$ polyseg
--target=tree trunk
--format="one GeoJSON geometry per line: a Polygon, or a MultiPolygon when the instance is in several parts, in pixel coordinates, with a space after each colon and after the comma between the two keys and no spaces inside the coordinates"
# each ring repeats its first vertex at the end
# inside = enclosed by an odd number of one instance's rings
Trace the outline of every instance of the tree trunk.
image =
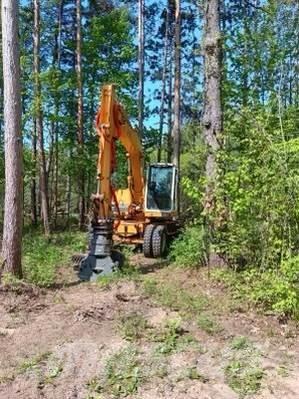
{"type": "Polygon", "coordinates": [[[40,0],[34,0],[34,33],[33,37],[34,41],[34,67],[35,89],[35,108],[36,130],[38,153],[38,157],[40,173],[40,185],[41,207],[44,230],[45,235],[50,235],[49,213],[48,194],[47,173],[44,146],[43,123],[42,105],[41,96],[40,67],[40,0]]]}
{"type": "Polygon", "coordinates": [[[180,165],[180,148],[181,144],[180,129],[180,101],[181,93],[180,95],[181,83],[181,7],[180,0],[175,0],[175,42],[174,59],[175,63],[174,80],[174,120],[172,132],[172,138],[173,148],[172,161],[179,171],[180,165]]]}
{"type": "Polygon", "coordinates": [[[173,72],[172,63],[173,57],[172,52],[172,48],[170,48],[169,66],[168,79],[168,104],[167,117],[168,121],[167,122],[168,126],[167,139],[167,162],[171,163],[172,157],[172,136],[171,138],[172,132],[172,114],[173,103],[172,98],[173,76],[173,72]]]}
{"type": "MultiPolygon", "coordinates": [[[[56,119],[55,126],[55,151],[54,174],[54,225],[56,226],[57,222],[58,204],[58,183],[59,161],[59,124],[58,120],[60,104],[60,96],[58,91],[55,95],[55,115],[56,119]]],[[[57,18],[57,33],[55,36],[55,48],[53,60],[56,65],[58,74],[60,73],[61,61],[61,44],[62,22],[63,14],[64,0],[60,0],[58,3],[57,18]]]]}
{"type": "Polygon", "coordinates": [[[138,52],[139,77],[138,101],[138,111],[139,129],[139,133],[141,138],[143,137],[144,123],[144,0],[139,0],[139,5],[138,28],[139,41],[138,52]]]}
{"type": "Polygon", "coordinates": [[[37,225],[37,197],[36,188],[37,190],[36,183],[36,168],[37,150],[36,129],[36,120],[34,120],[34,126],[32,136],[32,151],[33,167],[33,171],[31,181],[31,221],[32,225],[37,225]]]}
{"type": "Polygon", "coordinates": [[[210,234],[213,234],[215,223],[212,221],[216,203],[216,185],[218,169],[217,160],[217,155],[222,146],[222,117],[221,94],[221,38],[219,16],[219,0],[206,0],[204,10],[204,18],[205,24],[203,45],[204,59],[204,109],[202,121],[203,135],[207,150],[206,171],[206,189],[204,201],[204,210],[207,217],[207,221],[210,234]]]}
{"type": "MultiPolygon", "coordinates": [[[[77,24],[76,33],[76,63],[77,85],[77,136],[78,148],[79,162],[83,161],[82,160],[84,149],[83,119],[83,96],[82,73],[82,55],[81,50],[82,44],[81,21],[81,0],[76,0],[76,26],[77,24]]],[[[83,168],[80,168],[78,179],[79,191],[79,228],[82,229],[85,223],[85,176],[83,168]]]]}
{"type": "Polygon", "coordinates": [[[20,58],[18,36],[18,1],[14,0],[1,0],[2,22],[3,69],[4,87],[4,119],[5,141],[5,205],[3,237],[2,256],[4,271],[12,273],[21,278],[22,274],[21,261],[22,247],[23,202],[22,196],[23,190],[22,167],[22,145],[21,122],[21,98],[20,75],[20,58]]]}
{"type": "Polygon", "coordinates": [[[159,126],[159,139],[157,155],[157,161],[159,162],[161,161],[162,145],[163,138],[164,118],[164,110],[165,106],[166,88],[167,68],[168,56],[169,28],[169,10],[165,9],[166,13],[165,20],[165,27],[164,48],[163,61],[162,82],[161,101],[159,119],[160,119],[159,126]]]}

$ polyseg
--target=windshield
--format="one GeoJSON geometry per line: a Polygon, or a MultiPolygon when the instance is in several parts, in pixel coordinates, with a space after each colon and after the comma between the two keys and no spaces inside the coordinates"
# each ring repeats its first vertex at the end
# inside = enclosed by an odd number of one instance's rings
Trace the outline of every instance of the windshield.
{"type": "Polygon", "coordinates": [[[151,166],[149,172],[148,180],[147,201],[147,209],[150,209],[166,211],[172,211],[172,191],[173,169],[172,165],[168,167],[151,166]]]}

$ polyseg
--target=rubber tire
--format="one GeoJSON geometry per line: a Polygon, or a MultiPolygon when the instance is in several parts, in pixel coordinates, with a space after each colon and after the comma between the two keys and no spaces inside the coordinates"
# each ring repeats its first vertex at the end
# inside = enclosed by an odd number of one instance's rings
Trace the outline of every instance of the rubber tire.
{"type": "Polygon", "coordinates": [[[153,256],[152,244],[152,240],[153,232],[156,226],[152,224],[148,224],[150,225],[147,225],[144,232],[143,241],[143,252],[144,256],[148,258],[152,258],[153,256]]]}
{"type": "Polygon", "coordinates": [[[166,254],[167,250],[167,236],[166,229],[164,225],[158,225],[154,230],[152,236],[152,248],[153,258],[158,258],[162,257],[166,254]]]}

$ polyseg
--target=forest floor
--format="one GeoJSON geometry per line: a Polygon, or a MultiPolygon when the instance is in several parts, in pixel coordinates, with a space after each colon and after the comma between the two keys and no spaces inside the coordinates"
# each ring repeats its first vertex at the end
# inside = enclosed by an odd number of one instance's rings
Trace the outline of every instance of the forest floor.
{"type": "Polygon", "coordinates": [[[131,261],[140,272],[132,277],[105,280],[101,283],[79,283],[71,267],[60,270],[57,284],[49,289],[41,289],[28,285],[15,286],[15,289],[2,287],[0,293],[0,399],[33,399],[37,398],[58,399],[103,399],[123,397],[134,399],[228,399],[248,397],[266,399],[298,399],[299,387],[299,345],[295,323],[260,313],[232,298],[223,286],[208,277],[208,270],[188,271],[152,261],[144,261],[140,255],[134,255],[131,261]]]}

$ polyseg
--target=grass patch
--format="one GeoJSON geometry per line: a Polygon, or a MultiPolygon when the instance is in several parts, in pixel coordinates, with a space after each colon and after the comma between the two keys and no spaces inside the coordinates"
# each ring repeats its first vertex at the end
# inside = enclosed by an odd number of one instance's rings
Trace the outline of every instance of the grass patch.
{"type": "Polygon", "coordinates": [[[197,323],[198,327],[207,333],[211,335],[212,335],[221,331],[221,327],[213,320],[212,321],[211,317],[205,314],[200,314],[197,319],[197,323]]]}
{"type": "Polygon", "coordinates": [[[225,376],[227,384],[236,392],[240,395],[241,398],[245,397],[248,395],[254,394],[260,389],[264,373],[264,372],[260,365],[260,354],[252,344],[246,337],[240,336],[233,339],[230,346],[229,361],[225,369],[225,376]]]}
{"type": "Polygon", "coordinates": [[[246,360],[235,360],[228,364],[225,370],[225,376],[228,384],[234,391],[239,393],[241,398],[247,395],[256,393],[260,389],[261,385],[261,381],[263,377],[264,373],[262,369],[258,367],[250,366],[246,360]]]}
{"type": "Polygon", "coordinates": [[[200,312],[206,308],[208,304],[208,299],[203,295],[193,295],[188,292],[180,286],[173,284],[168,284],[164,282],[159,282],[155,280],[151,279],[146,279],[143,284],[143,288],[146,295],[150,296],[159,304],[166,307],[179,312],[183,316],[191,316],[195,314],[200,312]]]}
{"type": "Polygon", "coordinates": [[[145,318],[139,313],[134,312],[127,315],[122,316],[119,321],[117,326],[121,336],[128,341],[132,341],[140,339],[146,335],[146,330],[150,327],[147,322],[145,318]]]}
{"type": "Polygon", "coordinates": [[[125,261],[125,263],[120,270],[110,275],[103,276],[99,276],[97,280],[97,284],[102,288],[104,289],[108,289],[112,286],[118,282],[123,280],[132,281],[138,281],[140,277],[140,273],[137,268],[130,264],[125,261]]]}
{"type": "Polygon", "coordinates": [[[119,398],[134,394],[143,381],[144,379],[140,360],[138,356],[138,352],[135,347],[130,346],[120,350],[114,354],[107,360],[104,371],[102,376],[94,378],[88,382],[89,396],[104,393],[103,394],[111,395],[114,398],[119,398]]]}
{"type": "Polygon", "coordinates": [[[251,344],[247,337],[241,336],[237,337],[236,337],[232,340],[231,347],[232,349],[237,350],[242,350],[250,347],[251,345],[251,344]]]}
{"type": "Polygon", "coordinates": [[[41,363],[46,362],[51,355],[51,352],[44,352],[33,357],[25,360],[19,365],[18,369],[19,375],[28,371],[31,371],[38,368],[38,367],[41,363]]]}
{"type": "Polygon", "coordinates": [[[196,366],[192,366],[194,367],[188,367],[185,369],[177,376],[176,381],[180,381],[188,379],[189,380],[197,380],[202,382],[205,383],[209,381],[209,378],[205,376],[199,372],[196,366]]]}
{"type": "Polygon", "coordinates": [[[24,279],[29,282],[41,286],[49,286],[55,282],[56,272],[59,266],[65,266],[69,264],[71,256],[75,253],[84,251],[86,249],[87,241],[86,234],[81,232],[76,232],[66,231],[52,234],[47,240],[40,231],[32,232],[32,231],[23,237],[23,263],[24,279]]]}
{"type": "Polygon", "coordinates": [[[190,334],[186,334],[185,330],[181,326],[181,319],[172,319],[167,322],[161,329],[154,332],[151,337],[152,341],[159,343],[155,352],[166,355],[176,352],[184,351],[191,346],[197,348],[197,342],[190,334]]]}

